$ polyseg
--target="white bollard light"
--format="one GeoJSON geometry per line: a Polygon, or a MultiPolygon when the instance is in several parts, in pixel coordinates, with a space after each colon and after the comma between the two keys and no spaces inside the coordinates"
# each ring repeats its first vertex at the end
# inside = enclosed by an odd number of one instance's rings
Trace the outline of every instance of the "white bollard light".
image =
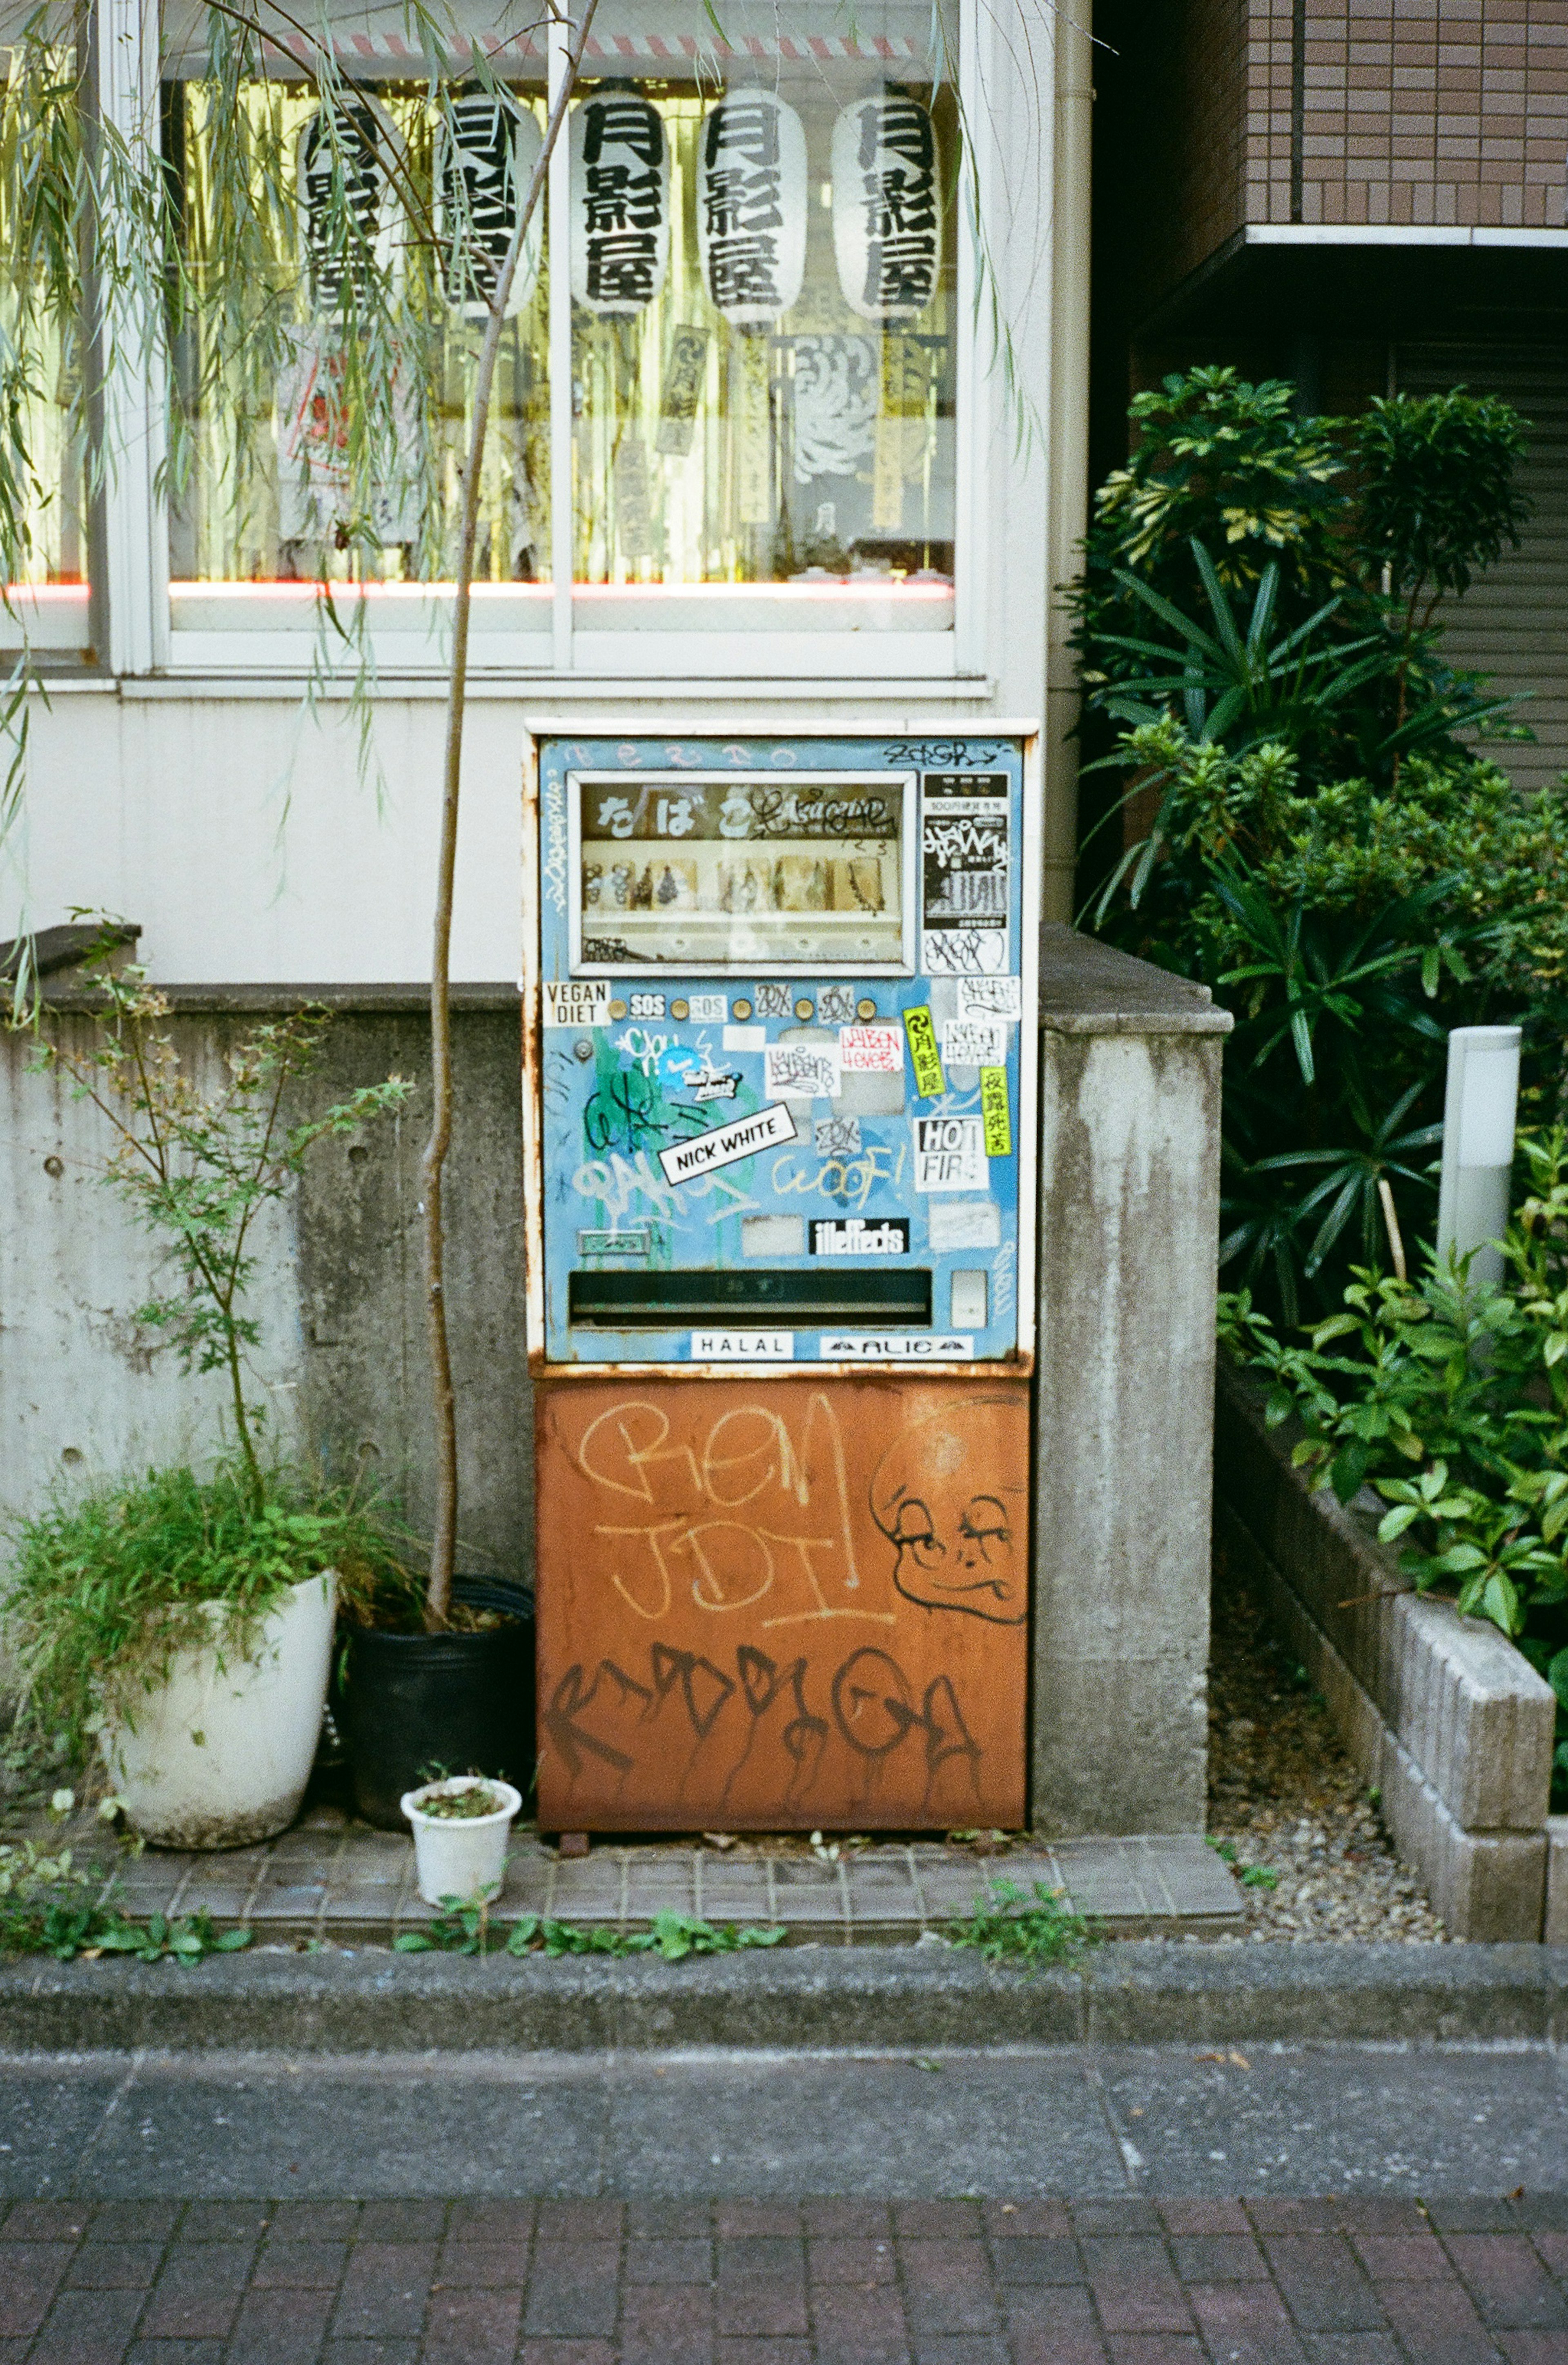
{"type": "Polygon", "coordinates": [[[1501,1252],[1488,1244],[1505,1232],[1509,1218],[1522,1029],[1517,1026],[1459,1027],[1450,1032],[1437,1244],[1439,1268],[1445,1271],[1450,1258],[1473,1251],[1470,1271],[1474,1282],[1493,1284],[1502,1280],[1501,1252]]]}

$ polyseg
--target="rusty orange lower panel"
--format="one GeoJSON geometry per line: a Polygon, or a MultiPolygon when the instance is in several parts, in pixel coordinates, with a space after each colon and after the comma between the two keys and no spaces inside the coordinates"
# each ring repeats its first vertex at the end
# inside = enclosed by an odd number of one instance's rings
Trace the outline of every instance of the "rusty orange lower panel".
{"type": "Polygon", "coordinates": [[[545,1382],[538,1385],[539,1820],[544,1831],[1018,1827],[1025,1819],[1029,1425],[1027,1382],[847,1379],[545,1382]]]}

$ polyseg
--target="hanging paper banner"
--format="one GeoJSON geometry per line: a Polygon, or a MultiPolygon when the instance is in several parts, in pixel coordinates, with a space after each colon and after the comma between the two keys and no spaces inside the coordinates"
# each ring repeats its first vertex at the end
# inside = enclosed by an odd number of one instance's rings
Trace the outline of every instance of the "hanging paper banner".
{"type": "MultiPolygon", "coordinates": [[[[442,291],[449,308],[464,319],[476,322],[487,318],[490,297],[511,242],[520,206],[529,188],[543,143],[537,118],[503,97],[478,90],[459,96],[437,129],[433,172],[436,228],[442,259],[442,291]]],[[[514,318],[529,302],[536,284],[541,252],[543,206],[537,205],[531,221],[506,306],[506,318],[514,318]]]]}
{"type": "Polygon", "coordinates": [[[354,516],[365,513],[375,538],[385,546],[415,542],[420,532],[424,497],[424,466],[417,409],[405,374],[395,370],[389,388],[390,417],[383,428],[398,458],[394,467],[380,470],[369,500],[353,483],[344,353],[339,337],[314,325],[289,331],[291,353],[278,373],[274,387],[280,542],[330,541],[354,516]]]}
{"type": "Polygon", "coordinates": [[[796,110],[769,92],[756,89],[727,95],[707,115],[700,132],[697,189],[698,241],[705,285],[713,308],[738,328],[767,326],[793,306],[800,295],[804,271],[809,202],[805,135],[796,110]]]}
{"type": "Polygon", "coordinates": [[[771,522],[773,511],[770,387],[770,340],[747,336],[735,342],[732,364],[734,374],[732,398],[734,421],[735,513],[738,524],[765,525],[771,522]]]}
{"type": "Polygon", "coordinates": [[[579,104],[571,118],[570,193],[571,292],[577,303],[603,317],[633,316],[658,296],[667,271],[670,238],[669,150],[658,109],[630,87],[611,85],[579,104]]]}
{"type": "Polygon", "coordinates": [[[664,375],[655,447],[661,455],[684,458],[690,453],[705,374],[709,334],[707,328],[684,324],[674,329],[664,375]]]}
{"type": "Polygon", "coordinates": [[[935,294],[941,256],[941,219],[938,146],[931,113],[921,102],[899,89],[884,86],[842,109],[834,127],[831,152],[834,239],[838,275],[845,300],[859,318],[883,323],[912,321],[924,310],[935,294]]]}
{"type": "Polygon", "coordinates": [[[385,158],[397,149],[397,134],[370,100],[359,95],[353,101],[318,107],[302,128],[296,146],[296,171],[300,262],[317,313],[340,317],[364,300],[364,286],[354,288],[354,280],[368,263],[378,277],[399,276],[402,260],[401,211],[390,188],[385,158]]]}

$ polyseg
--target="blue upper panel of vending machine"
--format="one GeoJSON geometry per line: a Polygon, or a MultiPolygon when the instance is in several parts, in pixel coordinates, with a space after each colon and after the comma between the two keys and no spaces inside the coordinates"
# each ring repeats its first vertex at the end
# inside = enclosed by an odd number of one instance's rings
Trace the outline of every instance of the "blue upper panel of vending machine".
{"type": "Polygon", "coordinates": [[[1032,1052],[1031,964],[1021,959],[1025,765],[1018,737],[973,735],[948,739],[544,740],[540,741],[540,1060],[544,1356],[547,1363],[966,1364],[1019,1354],[1021,1043],[1032,1052]]]}

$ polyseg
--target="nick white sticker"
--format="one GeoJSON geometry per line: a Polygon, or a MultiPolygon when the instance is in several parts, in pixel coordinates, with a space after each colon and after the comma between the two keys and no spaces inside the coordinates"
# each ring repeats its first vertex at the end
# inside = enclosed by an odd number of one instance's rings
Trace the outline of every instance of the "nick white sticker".
{"type": "Polygon", "coordinates": [[[766,1046],[764,1090],[771,1100],[808,1100],[836,1095],[841,1088],[840,1054],[836,1044],[786,1042],[766,1046]]]}
{"type": "Polygon", "coordinates": [[[659,1161],[667,1182],[674,1185],[696,1179],[773,1148],[786,1146],[798,1138],[794,1118],[787,1107],[774,1103],[747,1116],[685,1140],[659,1151],[659,1161]]]}
{"type": "Polygon", "coordinates": [[[548,1027],[601,1027],[610,1026],[610,984],[607,979],[544,982],[543,989],[543,1024],[548,1027]]]}
{"type": "Polygon", "coordinates": [[[902,1073],[903,1054],[902,1031],[898,1026],[877,1025],[853,1025],[841,1027],[839,1034],[841,1065],[844,1072],[902,1073]]]}
{"type": "Polygon", "coordinates": [[[915,1118],[915,1189],[919,1194],[985,1190],[989,1182],[989,1163],[984,1150],[982,1120],[979,1117],[937,1116],[915,1118]]]}

